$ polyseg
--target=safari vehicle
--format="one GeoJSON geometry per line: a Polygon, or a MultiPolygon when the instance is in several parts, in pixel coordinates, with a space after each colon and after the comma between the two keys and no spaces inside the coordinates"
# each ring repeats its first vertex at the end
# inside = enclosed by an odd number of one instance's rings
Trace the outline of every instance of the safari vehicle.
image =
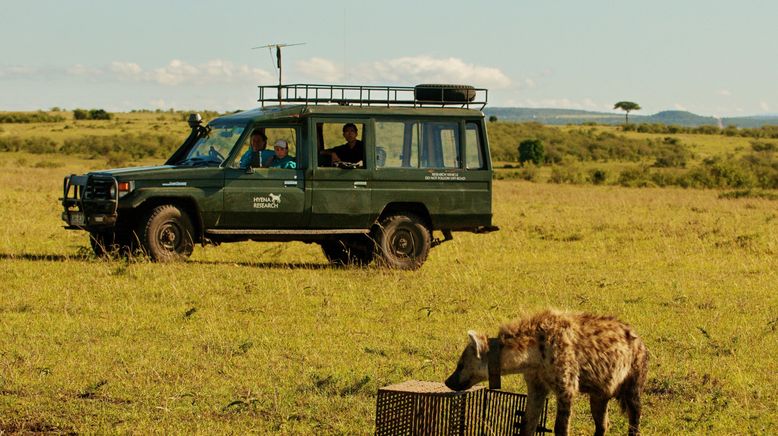
{"type": "Polygon", "coordinates": [[[100,256],[116,250],[129,253],[140,249],[156,261],[182,260],[191,254],[195,244],[246,241],[301,241],[320,244],[328,260],[335,264],[368,264],[376,259],[390,268],[415,269],[422,265],[432,247],[451,239],[454,231],[482,233],[498,230],[492,224],[492,170],[483,110],[488,90],[456,85],[419,85],[415,87],[298,84],[259,87],[259,108],[215,118],[204,126],[198,114],[189,115],[191,134],[162,166],[114,169],[64,177],[63,216],[67,229],[88,230],[93,251],[100,256]],[[250,136],[257,130],[267,137],[268,150],[279,139],[286,141],[295,169],[240,165],[241,157],[250,152],[250,136]],[[344,142],[343,125],[353,123],[365,148],[358,162],[332,164],[331,149],[344,142]],[[436,230],[443,238],[432,238],[436,230]]]}

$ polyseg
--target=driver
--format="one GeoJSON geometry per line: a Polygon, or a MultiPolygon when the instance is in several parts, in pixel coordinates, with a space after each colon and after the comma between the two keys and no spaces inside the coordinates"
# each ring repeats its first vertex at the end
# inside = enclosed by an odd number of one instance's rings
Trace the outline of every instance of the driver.
{"type": "Polygon", "coordinates": [[[347,123],[342,127],[343,136],[346,141],[346,143],[324,152],[331,155],[333,165],[337,164],[337,162],[345,162],[357,164],[361,164],[364,159],[365,151],[364,143],[361,140],[357,139],[358,129],[354,123],[347,123]]]}
{"type": "Polygon", "coordinates": [[[255,130],[251,133],[250,142],[251,146],[241,158],[239,163],[240,168],[245,169],[250,167],[255,168],[264,167],[268,167],[270,161],[274,155],[274,151],[266,150],[267,144],[267,137],[263,131],[259,130],[255,130]]]}

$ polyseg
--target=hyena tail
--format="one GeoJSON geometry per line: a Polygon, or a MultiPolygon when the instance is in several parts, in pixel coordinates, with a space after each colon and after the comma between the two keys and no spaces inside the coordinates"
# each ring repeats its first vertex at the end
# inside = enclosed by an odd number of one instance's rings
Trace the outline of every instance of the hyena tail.
{"type": "Polygon", "coordinates": [[[629,435],[638,435],[641,412],[641,394],[646,381],[648,368],[648,354],[646,349],[641,343],[638,349],[629,374],[622,384],[616,396],[622,411],[627,415],[629,422],[629,435]]]}

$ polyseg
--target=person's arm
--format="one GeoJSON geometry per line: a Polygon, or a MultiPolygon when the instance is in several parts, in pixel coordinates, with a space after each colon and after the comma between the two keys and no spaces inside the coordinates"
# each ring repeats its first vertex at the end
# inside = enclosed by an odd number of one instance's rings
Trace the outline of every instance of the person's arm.
{"type": "Polygon", "coordinates": [[[251,149],[249,149],[240,159],[239,163],[239,167],[243,169],[247,169],[249,166],[251,162],[251,149]]]}

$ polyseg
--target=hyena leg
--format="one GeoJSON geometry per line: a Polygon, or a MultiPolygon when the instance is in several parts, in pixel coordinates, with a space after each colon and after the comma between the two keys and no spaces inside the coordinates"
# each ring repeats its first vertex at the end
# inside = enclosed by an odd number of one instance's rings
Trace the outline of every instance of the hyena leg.
{"type": "Polygon", "coordinates": [[[595,436],[601,436],[605,434],[609,426],[608,417],[608,398],[596,395],[590,395],[590,406],[595,425],[595,436]]]}
{"type": "Polygon", "coordinates": [[[538,381],[525,378],[528,387],[528,391],[526,413],[526,419],[525,424],[521,429],[520,436],[530,436],[535,434],[545,403],[548,394],[548,390],[545,385],[538,381]]]}
{"type": "Polygon", "coordinates": [[[572,401],[574,394],[573,392],[561,391],[563,392],[557,392],[557,414],[554,427],[554,435],[567,436],[569,432],[569,425],[571,414],[572,401]]]}
{"type": "Polygon", "coordinates": [[[641,404],[640,393],[633,384],[626,389],[623,389],[619,396],[619,402],[629,421],[629,428],[628,432],[629,436],[636,436],[640,434],[639,426],[641,414],[641,404]]]}

